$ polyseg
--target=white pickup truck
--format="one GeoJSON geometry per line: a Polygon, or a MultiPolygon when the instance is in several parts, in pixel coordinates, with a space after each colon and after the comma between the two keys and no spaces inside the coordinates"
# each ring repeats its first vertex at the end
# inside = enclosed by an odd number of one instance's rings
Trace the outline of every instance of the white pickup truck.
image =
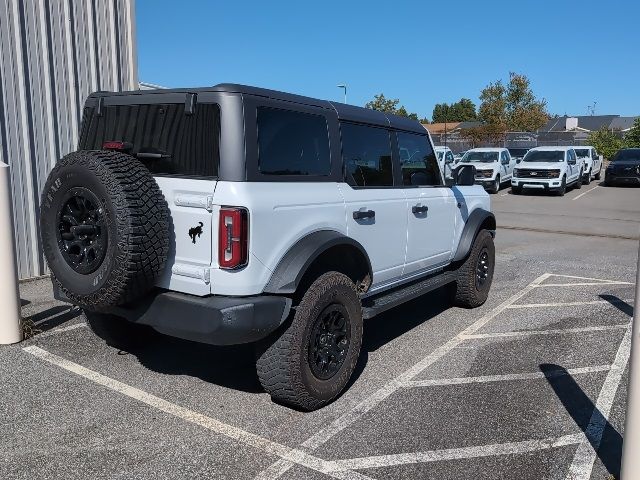
{"type": "Polygon", "coordinates": [[[582,186],[584,170],[584,160],[577,158],[573,147],[559,146],[550,146],[546,147],[537,147],[530,150],[525,156],[514,172],[511,183],[512,193],[519,194],[525,189],[535,189],[558,193],[561,197],[565,194],[567,187],[572,185],[579,190],[582,186]]]}
{"type": "Polygon", "coordinates": [[[467,151],[458,165],[472,165],[476,167],[476,183],[482,185],[489,193],[497,193],[502,183],[508,182],[511,180],[514,168],[516,163],[506,148],[475,148],[467,151]]]}
{"type": "Polygon", "coordinates": [[[598,154],[595,148],[591,146],[573,146],[574,150],[578,159],[584,160],[583,184],[589,185],[592,179],[600,180],[603,162],[602,160],[602,156],[598,154]]]}

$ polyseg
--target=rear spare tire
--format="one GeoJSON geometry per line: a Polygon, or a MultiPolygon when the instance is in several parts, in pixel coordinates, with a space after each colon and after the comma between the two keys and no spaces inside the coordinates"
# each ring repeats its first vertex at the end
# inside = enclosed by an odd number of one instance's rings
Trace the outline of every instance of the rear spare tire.
{"type": "Polygon", "coordinates": [[[147,168],[136,159],[123,153],[108,151],[78,151],[65,156],[58,162],[49,175],[42,194],[40,220],[43,248],[54,282],[72,302],[88,309],[98,310],[111,306],[127,303],[144,294],[152,287],[164,268],[169,248],[169,212],[167,204],[157,184],[147,168]]]}

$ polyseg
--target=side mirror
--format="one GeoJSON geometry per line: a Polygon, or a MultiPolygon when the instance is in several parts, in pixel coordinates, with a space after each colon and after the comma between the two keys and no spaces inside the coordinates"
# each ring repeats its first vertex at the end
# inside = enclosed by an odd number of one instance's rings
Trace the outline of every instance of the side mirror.
{"type": "Polygon", "coordinates": [[[461,165],[452,170],[452,175],[453,185],[464,186],[471,186],[475,184],[476,167],[473,165],[461,165]]]}
{"type": "Polygon", "coordinates": [[[568,159],[568,164],[572,165],[576,165],[576,160],[570,159],[569,161],[568,159]]]}

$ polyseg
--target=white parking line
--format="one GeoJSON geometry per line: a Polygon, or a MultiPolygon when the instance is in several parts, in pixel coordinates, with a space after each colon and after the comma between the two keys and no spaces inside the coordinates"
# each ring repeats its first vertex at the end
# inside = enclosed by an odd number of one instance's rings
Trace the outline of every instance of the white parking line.
{"type": "Polygon", "coordinates": [[[574,201],[591,192],[600,187],[598,186],[596,186],[580,194],[573,198],[571,199],[574,201]]]}
{"type": "MultiPolygon", "coordinates": [[[[411,367],[369,396],[365,398],[351,409],[336,419],[327,426],[301,444],[302,449],[312,451],[318,448],[364,415],[387,398],[420,373],[462,343],[465,335],[470,335],[477,331],[502,312],[509,306],[532,291],[535,287],[551,276],[548,272],[540,276],[528,285],[507,299],[457,335],[442,345],[411,367]]],[[[293,463],[282,458],[260,473],[256,478],[263,480],[273,480],[278,478],[292,467],[293,463]]]]}
{"type": "Polygon", "coordinates": [[[594,305],[605,304],[614,305],[628,303],[632,302],[634,300],[612,299],[610,300],[598,300],[590,301],[570,302],[548,303],[519,304],[515,304],[508,307],[510,309],[542,308],[549,307],[560,307],[577,306],[594,305]]]}
{"type": "Polygon", "coordinates": [[[518,454],[560,447],[579,443],[584,438],[583,433],[566,435],[554,438],[546,438],[535,440],[478,446],[409,453],[374,456],[340,460],[332,462],[334,467],[340,469],[362,469],[384,467],[440,461],[475,458],[502,455],[518,454]]]}
{"type": "Polygon", "coordinates": [[[461,337],[466,340],[471,339],[484,339],[506,337],[534,336],[537,335],[551,335],[575,333],[581,333],[597,331],[604,331],[628,328],[629,322],[621,324],[594,326],[574,328],[562,329],[532,330],[501,332],[465,335],[461,337]]]}
{"type": "Polygon", "coordinates": [[[539,288],[544,287],[564,287],[587,286],[594,286],[617,285],[633,285],[633,283],[619,281],[621,282],[615,282],[597,283],[593,282],[569,283],[550,283],[536,286],[539,288]]]}
{"type": "Polygon", "coordinates": [[[485,376],[447,378],[443,379],[434,379],[414,380],[406,383],[404,387],[411,388],[456,385],[478,383],[487,383],[507,381],[530,380],[545,378],[554,378],[566,375],[572,375],[583,374],[607,371],[613,368],[609,365],[599,365],[596,366],[572,368],[567,370],[558,370],[547,372],[532,372],[516,374],[489,375],[485,376]]]}
{"type": "MultiPolygon", "coordinates": [[[[599,284],[603,284],[612,283],[614,284],[621,283],[617,280],[611,280],[598,278],[586,277],[570,275],[555,274],[551,274],[551,276],[556,277],[569,278],[573,279],[586,280],[590,280],[595,282],[599,282],[599,284]]],[[[630,283],[628,282],[622,282],[625,283],[630,283]]]]}
{"type": "Polygon", "coordinates": [[[587,438],[581,443],[576,451],[566,479],[571,480],[586,480],[590,478],[598,450],[612,405],[630,355],[632,329],[629,327],[619,347],[611,369],[607,375],[601,389],[593,412],[585,433],[587,438]]]}
{"type": "Polygon", "coordinates": [[[344,471],[336,471],[331,462],[326,461],[297,449],[291,448],[219,421],[181,406],[174,404],[156,396],[106,376],[44,350],[36,346],[23,347],[23,350],[43,360],[80,376],[102,386],[131,398],[163,412],[200,426],[241,443],[281,458],[293,464],[297,464],[328,475],[334,478],[346,480],[372,480],[367,476],[356,472],[344,471]]]}
{"type": "Polygon", "coordinates": [[[51,336],[55,335],[80,328],[83,328],[88,326],[86,322],[81,322],[65,327],[63,327],[44,332],[36,335],[39,338],[51,336]]]}

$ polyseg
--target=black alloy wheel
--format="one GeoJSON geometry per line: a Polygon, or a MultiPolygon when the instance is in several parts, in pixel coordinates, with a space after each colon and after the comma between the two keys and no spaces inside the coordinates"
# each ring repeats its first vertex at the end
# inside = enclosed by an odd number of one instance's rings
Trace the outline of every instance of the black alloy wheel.
{"type": "Polygon", "coordinates": [[[100,201],[94,193],[83,187],[76,187],[69,190],[63,198],[57,217],[58,221],[57,238],[60,251],[67,264],[75,271],[81,274],[88,274],[98,269],[102,262],[107,251],[108,239],[108,230],[103,209],[100,201]]]}
{"type": "Polygon", "coordinates": [[[308,360],[311,371],[315,377],[321,380],[326,380],[334,376],[340,369],[345,360],[349,348],[350,338],[350,326],[346,309],[340,304],[331,304],[323,310],[314,323],[311,332],[308,350],[308,360]]]}
{"type": "Polygon", "coordinates": [[[489,255],[488,250],[485,248],[479,253],[476,268],[476,285],[478,289],[481,289],[487,281],[489,274],[489,255]]]}

